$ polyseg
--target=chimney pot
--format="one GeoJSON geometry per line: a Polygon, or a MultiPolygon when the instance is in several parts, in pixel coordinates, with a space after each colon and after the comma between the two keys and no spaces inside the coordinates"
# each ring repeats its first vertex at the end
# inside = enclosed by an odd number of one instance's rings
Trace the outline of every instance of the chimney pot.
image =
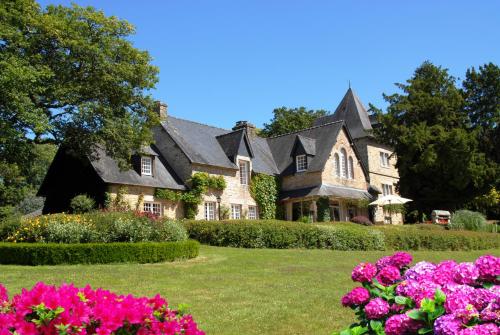
{"type": "Polygon", "coordinates": [[[168,105],[165,103],[160,101],[156,101],[156,113],[159,115],[160,121],[164,121],[167,119],[167,115],[168,105]]]}
{"type": "Polygon", "coordinates": [[[245,129],[247,133],[247,135],[251,137],[255,137],[256,135],[256,126],[251,123],[247,121],[237,121],[235,125],[232,129],[233,131],[241,129],[245,129]]]}

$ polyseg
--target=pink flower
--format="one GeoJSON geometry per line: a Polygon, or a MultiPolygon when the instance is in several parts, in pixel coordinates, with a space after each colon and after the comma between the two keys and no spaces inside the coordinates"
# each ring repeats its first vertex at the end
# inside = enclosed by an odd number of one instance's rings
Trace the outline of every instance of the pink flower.
{"type": "Polygon", "coordinates": [[[454,272],[453,279],[459,284],[474,285],[479,276],[479,272],[478,270],[473,263],[469,262],[465,262],[457,265],[454,272]]]}
{"type": "Polygon", "coordinates": [[[342,298],[342,304],[346,306],[361,305],[362,305],[369,301],[370,297],[370,294],[368,290],[362,287],[357,287],[352,290],[352,291],[342,298]]]}
{"type": "Polygon", "coordinates": [[[500,276],[500,257],[496,257],[491,255],[485,255],[480,257],[475,261],[474,265],[478,269],[479,275],[479,279],[490,282],[495,282],[497,277],[500,276]]]}
{"type": "Polygon", "coordinates": [[[390,265],[392,265],[400,269],[404,267],[409,265],[413,260],[413,258],[411,254],[404,252],[396,252],[395,254],[391,256],[390,263],[390,265]]]}
{"type": "Polygon", "coordinates": [[[460,320],[456,319],[453,315],[443,315],[436,320],[434,324],[434,334],[437,335],[457,335],[462,328],[462,324],[460,320]]]}
{"type": "Polygon", "coordinates": [[[390,306],[389,305],[386,301],[380,298],[376,298],[372,300],[366,305],[364,310],[368,319],[379,319],[383,317],[389,313],[390,306]]]}
{"type": "Polygon", "coordinates": [[[369,263],[361,263],[358,265],[353,269],[351,277],[353,281],[362,283],[365,282],[371,282],[377,271],[376,267],[373,264],[369,263]]]}
{"type": "Polygon", "coordinates": [[[445,305],[446,312],[450,314],[453,313],[458,310],[465,309],[467,306],[471,304],[469,298],[469,296],[464,294],[460,292],[456,292],[447,295],[447,297],[444,307],[445,305]]]}
{"type": "Polygon", "coordinates": [[[494,324],[493,323],[489,323],[487,324],[482,324],[473,326],[469,328],[466,328],[462,330],[457,334],[461,335],[499,335],[500,333],[500,328],[494,324]]]}
{"type": "Polygon", "coordinates": [[[386,335],[399,335],[414,334],[418,329],[422,327],[421,323],[408,317],[406,314],[397,314],[388,318],[385,325],[385,331],[386,335]]]}
{"type": "Polygon", "coordinates": [[[440,285],[444,285],[448,283],[453,282],[453,277],[457,264],[455,261],[451,260],[447,260],[442,262],[437,265],[435,269],[432,273],[431,279],[436,283],[440,285]]]}
{"type": "Polygon", "coordinates": [[[386,286],[394,284],[395,282],[401,278],[400,270],[397,267],[393,266],[386,266],[386,267],[379,271],[379,272],[376,277],[376,278],[381,284],[386,286]]]}
{"type": "Polygon", "coordinates": [[[376,267],[379,271],[380,270],[389,265],[392,265],[392,256],[385,256],[381,258],[376,262],[376,267]]]}
{"type": "Polygon", "coordinates": [[[423,279],[423,277],[428,276],[433,273],[436,268],[434,264],[429,262],[421,261],[416,264],[405,272],[405,279],[412,279],[416,280],[423,279]]]}

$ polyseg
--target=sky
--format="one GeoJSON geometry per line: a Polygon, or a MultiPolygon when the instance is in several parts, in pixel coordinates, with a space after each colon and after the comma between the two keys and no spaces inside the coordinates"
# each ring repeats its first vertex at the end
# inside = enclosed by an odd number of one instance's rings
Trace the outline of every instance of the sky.
{"type": "Polygon", "coordinates": [[[467,68],[490,62],[500,65],[500,1],[423,0],[415,1],[332,1],[257,0],[253,1],[219,0],[204,1],[128,0],[44,0],[38,2],[43,6],[53,4],[93,6],[129,22],[136,26],[136,34],[131,37],[135,47],[148,51],[159,68],[159,82],[151,94],[155,99],[167,102],[170,115],[230,129],[239,120],[247,120],[260,127],[271,119],[273,109],[281,106],[292,107],[304,106],[310,109],[325,109],[333,112],[348,88],[349,83],[367,107],[370,102],[383,109],[386,105],[381,94],[396,93],[394,83],[406,81],[421,63],[427,60],[448,69],[452,75],[462,79],[467,68]]]}

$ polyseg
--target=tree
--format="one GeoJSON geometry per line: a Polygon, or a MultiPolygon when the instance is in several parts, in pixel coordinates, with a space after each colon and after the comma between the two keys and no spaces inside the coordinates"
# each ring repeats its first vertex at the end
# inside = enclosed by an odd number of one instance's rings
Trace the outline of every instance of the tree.
{"type": "Polygon", "coordinates": [[[260,133],[263,136],[268,137],[280,135],[310,127],[312,126],[315,119],[326,115],[329,113],[324,110],[307,110],[305,107],[293,108],[282,107],[274,109],[273,114],[273,118],[270,123],[266,123],[260,133]]]}
{"type": "MultiPolygon", "coordinates": [[[[4,142],[8,142],[17,146],[24,146],[28,143],[63,142],[78,154],[91,156],[96,145],[101,146],[123,166],[127,165],[131,153],[145,143],[151,141],[151,126],[157,122],[151,97],[145,93],[157,83],[157,68],[150,64],[151,58],[147,52],[135,49],[128,37],[135,32],[132,25],[115,17],[109,17],[91,7],[79,7],[49,6],[44,10],[33,0],[5,0],[0,3],[0,128],[4,142]]],[[[0,158],[5,162],[14,157],[0,145],[0,158]]]]}
{"type": "Polygon", "coordinates": [[[399,190],[401,194],[415,200],[411,203],[411,207],[428,212],[435,208],[457,209],[487,189],[489,181],[495,173],[494,168],[488,161],[483,153],[479,151],[478,140],[475,132],[470,130],[470,123],[464,107],[465,102],[460,90],[456,86],[456,79],[448,74],[447,70],[425,61],[405,84],[395,84],[403,92],[383,96],[389,104],[386,114],[372,106],[381,125],[375,129],[375,134],[379,140],[393,147],[397,158],[397,166],[400,176],[399,190]]]}

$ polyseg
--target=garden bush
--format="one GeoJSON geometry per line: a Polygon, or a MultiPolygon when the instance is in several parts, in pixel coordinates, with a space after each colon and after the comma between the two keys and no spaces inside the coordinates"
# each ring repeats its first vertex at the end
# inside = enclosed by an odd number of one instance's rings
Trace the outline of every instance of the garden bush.
{"type": "Polygon", "coordinates": [[[7,241],[14,242],[42,242],[65,243],[85,243],[118,242],[178,241],[187,239],[187,233],[181,223],[162,218],[150,217],[141,213],[129,212],[96,212],[82,214],[62,214],[44,215],[36,218],[22,219],[20,226],[9,228],[7,241]]]}
{"type": "Polygon", "coordinates": [[[84,194],[80,194],[82,195],[78,195],[71,199],[70,206],[72,213],[79,214],[90,212],[95,206],[95,201],[91,198],[84,194]]]}
{"type": "Polygon", "coordinates": [[[351,222],[358,224],[364,225],[366,226],[370,226],[374,224],[365,216],[356,216],[351,219],[351,222]]]}
{"type": "Polygon", "coordinates": [[[486,231],[487,222],[485,216],[479,212],[475,212],[467,210],[460,210],[453,213],[450,220],[449,228],[455,230],[486,231]]]}
{"type": "Polygon", "coordinates": [[[70,284],[64,284],[59,287],[47,285],[39,281],[31,290],[23,289],[21,293],[12,297],[9,301],[5,287],[0,284],[0,334],[57,334],[61,335],[78,334],[116,334],[121,335],[144,334],[157,335],[166,334],[204,335],[203,331],[199,330],[191,315],[184,314],[182,310],[174,310],[170,308],[166,300],[158,295],[152,298],[144,297],[135,297],[131,295],[119,295],[104,289],[92,290],[89,285],[84,288],[77,288],[70,284]]]}
{"type": "Polygon", "coordinates": [[[342,305],[351,308],[355,313],[357,320],[346,329],[338,334],[343,335],[367,334],[384,335],[415,335],[419,334],[440,335],[500,335],[500,305],[500,292],[498,284],[500,273],[500,258],[489,255],[481,256],[473,263],[457,263],[451,260],[442,261],[438,264],[422,261],[409,268],[413,256],[404,252],[398,252],[393,255],[381,258],[375,264],[361,263],[354,268],[351,275],[352,280],[361,284],[341,298],[342,305]]]}
{"type": "Polygon", "coordinates": [[[0,264],[35,265],[78,264],[132,263],[153,263],[198,257],[199,251],[199,243],[192,240],[168,242],[120,243],[80,243],[72,244],[50,243],[0,243],[0,264]]]}

